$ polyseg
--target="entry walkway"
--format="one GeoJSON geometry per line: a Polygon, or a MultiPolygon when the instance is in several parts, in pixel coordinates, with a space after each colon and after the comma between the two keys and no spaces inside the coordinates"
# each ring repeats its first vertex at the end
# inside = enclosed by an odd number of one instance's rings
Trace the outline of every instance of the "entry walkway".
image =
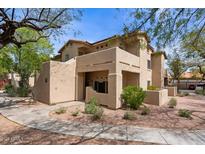
{"type": "MultiPolygon", "coordinates": [[[[71,135],[80,136],[83,138],[98,138],[119,140],[138,141],[149,142],[161,144],[205,144],[205,130],[188,131],[178,130],[172,130],[153,128],[146,128],[134,126],[124,125],[119,126],[115,125],[106,125],[102,123],[101,124],[97,123],[82,123],[75,121],[62,121],[54,119],[49,116],[49,112],[56,109],[60,107],[64,107],[75,106],[83,103],[79,101],[66,103],[50,106],[42,104],[36,105],[26,105],[14,104],[10,106],[5,106],[0,108],[0,113],[4,116],[13,121],[28,127],[44,130],[57,133],[71,135]]],[[[0,97],[0,103],[5,100],[1,97],[0,97]]]]}

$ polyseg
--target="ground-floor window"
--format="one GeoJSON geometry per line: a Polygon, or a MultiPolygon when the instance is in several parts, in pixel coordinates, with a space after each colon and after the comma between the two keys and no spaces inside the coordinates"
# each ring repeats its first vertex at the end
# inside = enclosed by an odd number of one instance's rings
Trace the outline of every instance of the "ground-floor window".
{"type": "Polygon", "coordinates": [[[108,82],[106,81],[101,81],[103,82],[97,81],[95,81],[94,84],[94,90],[100,93],[108,93],[108,82]]]}

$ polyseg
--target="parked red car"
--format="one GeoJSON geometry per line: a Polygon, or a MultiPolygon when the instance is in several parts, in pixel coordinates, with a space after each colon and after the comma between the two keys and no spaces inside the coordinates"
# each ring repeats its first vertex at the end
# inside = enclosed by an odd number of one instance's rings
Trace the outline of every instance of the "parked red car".
{"type": "Polygon", "coordinates": [[[194,85],[189,85],[189,90],[195,90],[196,86],[194,85]]]}

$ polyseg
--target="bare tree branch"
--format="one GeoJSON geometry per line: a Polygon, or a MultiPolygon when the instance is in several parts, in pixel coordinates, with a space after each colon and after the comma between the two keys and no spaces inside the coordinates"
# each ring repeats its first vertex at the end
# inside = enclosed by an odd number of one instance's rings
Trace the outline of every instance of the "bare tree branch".
{"type": "Polygon", "coordinates": [[[11,17],[12,21],[14,18],[15,8],[13,8],[12,11],[12,19],[11,17]]]}
{"type": "Polygon", "coordinates": [[[152,11],[150,15],[149,14],[148,18],[146,18],[139,26],[138,25],[136,29],[139,29],[137,30],[141,29],[141,27],[147,23],[151,18],[158,10],[159,9],[154,9],[154,11],[152,11]]]}
{"type": "MultiPolygon", "coordinates": [[[[200,36],[200,35],[204,29],[205,27],[205,20],[203,24],[202,26],[197,34],[196,38],[195,38],[194,42],[198,42],[197,41],[200,36]]],[[[205,17],[203,18],[205,19],[205,17]]]]}
{"type": "MultiPolygon", "coordinates": [[[[15,43],[18,45],[20,44],[24,44],[24,42],[18,42],[15,38],[15,33],[18,28],[26,27],[36,31],[37,32],[41,32],[40,35],[44,35],[49,32],[53,32],[55,35],[55,31],[59,31],[60,28],[64,25],[69,24],[72,20],[76,20],[78,19],[76,15],[72,12],[68,12],[67,9],[49,9],[51,8],[45,9],[46,8],[38,9],[22,9],[22,15],[21,13],[20,15],[18,10],[17,12],[15,8],[11,9],[8,9],[0,8],[0,49],[6,45],[10,43],[15,43]],[[72,18],[64,18],[70,16],[72,18]]],[[[80,13],[77,14],[80,15],[80,13]]],[[[33,40],[30,41],[33,42],[33,40]]]]}
{"type": "Polygon", "coordinates": [[[41,11],[38,19],[41,20],[41,17],[45,9],[43,8],[41,11]]]}

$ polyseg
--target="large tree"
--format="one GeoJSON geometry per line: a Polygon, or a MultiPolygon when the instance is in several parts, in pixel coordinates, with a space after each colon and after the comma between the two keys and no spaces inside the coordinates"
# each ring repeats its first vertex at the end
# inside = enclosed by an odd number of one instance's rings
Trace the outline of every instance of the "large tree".
{"type": "Polygon", "coordinates": [[[197,42],[202,34],[202,32],[205,28],[205,9],[201,9],[197,8],[193,9],[189,8],[180,8],[172,9],[168,8],[162,9],[155,8],[153,9],[133,9],[130,14],[131,19],[130,23],[126,23],[124,29],[125,32],[130,32],[138,30],[142,30],[148,32],[149,36],[156,41],[156,45],[159,49],[160,48],[164,47],[169,44],[178,42],[180,40],[187,34],[187,32],[193,31],[194,29],[198,29],[197,34],[194,39],[195,42],[197,42]]]}
{"type": "Polygon", "coordinates": [[[187,64],[191,66],[189,67],[193,67],[193,69],[197,70],[202,76],[202,80],[205,80],[205,30],[202,31],[200,36],[199,37],[197,42],[195,42],[195,39],[198,34],[199,29],[197,29],[193,31],[188,33],[187,34],[184,38],[181,43],[181,52],[182,50],[187,60],[187,64]]]}
{"type": "MultiPolygon", "coordinates": [[[[53,53],[53,48],[49,41],[45,38],[40,38],[37,42],[33,42],[27,43],[19,47],[15,45],[8,45],[1,49],[0,52],[0,57],[4,58],[5,56],[6,60],[4,63],[0,63],[0,67],[4,68],[10,73],[14,72],[18,73],[20,77],[20,81],[19,84],[20,88],[27,90],[29,89],[29,79],[33,74],[34,76],[37,71],[39,71],[42,64],[44,62],[50,59],[50,58],[53,53]]],[[[38,37],[39,34],[35,31],[31,30],[27,28],[21,28],[17,30],[20,35],[21,35],[21,39],[27,38],[38,37]]],[[[0,58],[0,62],[5,60],[0,58]]]]}
{"type": "MultiPolygon", "coordinates": [[[[41,9],[33,8],[26,8],[22,9],[8,8],[9,9],[4,8],[0,8],[0,48],[2,48],[7,45],[10,44],[14,44],[20,47],[20,46],[29,42],[37,42],[40,38],[44,38],[50,36],[50,35],[55,36],[57,36],[65,32],[63,28],[61,27],[71,24],[72,21],[77,20],[78,20],[81,15],[82,15],[80,10],[76,9],[63,9],[39,8],[41,9]],[[31,38],[23,40],[19,39],[20,35],[17,33],[17,29],[21,28],[24,27],[29,28],[33,30],[34,30],[39,33],[38,37],[31,38]]],[[[67,31],[69,27],[65,27],[67,31]]]]}
{"type": "Polygon", "coordinates": [[[171,76],[173,80],[177,80],[178,82],[179,83],[181,75],[186,71],[189,67],[184,60],[182,54],[179,53],[179,51],[174,50],[173,53],[168,55],[168,59],[167,62],[169,75],[171,76]]]}

